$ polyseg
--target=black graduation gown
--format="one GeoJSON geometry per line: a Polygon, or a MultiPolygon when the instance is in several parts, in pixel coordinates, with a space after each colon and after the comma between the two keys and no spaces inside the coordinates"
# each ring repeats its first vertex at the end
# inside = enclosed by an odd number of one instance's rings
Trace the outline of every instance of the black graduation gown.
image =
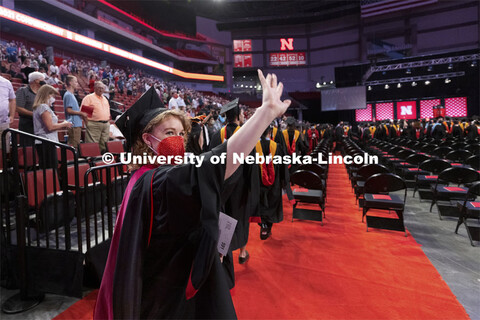
{"type": "Polygon", "coordinates": [[[444,138],[445,138],[446,134],[446,130],[444,125],[442,124],[437,124],[434,128],[432,132],[432,137],[436,140],[440,140],[444,138]]]}
{"type": "MultiPolygon", "coordinates": [[[[286,129],[288,133],[288,138],[289,144],[290,146],[293,142],[295,135],[295,131],[299,131],[299,135],[296,141],[295,148],[295,153],[303,155],[307,154],[308,150],[308,144],[305,144],[304,140],[304,136],[302,134],[299,130],[287,129],[286,129]]],[[[286,142],[285,143],[285,149],[286,153],[284,154],[288,154],[286,142]]],[[[282,136],[284,135],[282,130],[282,136]]]]}
{"type": "Polygon", "coordinates": [[[428,137],[432,137],[433,124],[427,124],[426,130],[426,134],[428,137]]]}
{"type": "Polygon", "coordinates": [[[389,129],[389,138],[392,139],[397,138],[397,131],[395,127],[394,126],[390,126],[389,129]]]}
{"type": "Polygon", "coordinates": [[[225,264],[232,266],[230,257],[222,264],[217,250],[218,234],[218,215],[221,203],[220,194],[224,181],[225,165],[212,165],[209,159],[213,154],[218,155],[226,151],[226,143],[208,153],[202,166],[197,168],[193,165],[161,166],[154,170],[147,171],[136,183],[131,192],[124,218],[119,245],[114,278],[113,295],[113,310],[115,319],[218,318],[237,318],[229,290],[232,284],[233,268],[225,268],[225,264]],[[186,289],[189,284],[198,290],[193,298],[186,300],[186,289]]]}
{"type": "MultiPolygon", "coordinates": [[[[272,137],[275,143],[276,141],[277,145],[277,149],[280,148],[282,148],[283,155],[287,153],[287,148],[285,140],[283,134],[282,129],[281,131],[278,127],[276,133],[275,137],[272,137]]],[[[273,132],[272,133],[273,135],[273,132]]]]}
{"type": "MultiPolygon", "coordinates": [[[[260,201],[259,214],[262,218],[262,222],[267,223],[278,223],[283,221],[283,211],[282,188],[290,187],[288,166],[283,164],[274,164],[275,178],[273,185],[269,186],[264,185],[261,180],[261,173],[259,169],[260,185],[260,201]]],[[[268,155],[270,152],[270,141],[262,137],[260,141],[261,143],[263,155],[268,155]]],[[[275,155],[284,156],[285,154],[282,148],[278,148],[278,143],[275,155]]]]}
{"type": "Polygon", "coordinates": [[[361,135],[361,139],[364,143],[368,142],[371,138],[371,134],[369,128],[367,127],[368,128],[364,128],[361,135]]]}
{"type": "Polygon", "coordinates": [[[335,141],[342,141],[343,139],[343,135],[344,131],[342,126],[337,126],[334,131],[335,141]]]}
{"type": "MultiPolygon", "coordinates": [[[[232,217],[237,220],[237,224],[230,246],[230,250],[236,250],[246,245],[248,241],[249,231],[249,220],[251,216],[258,216],[259,205],[258,196],[260,191],[259,170],[258,165],[242,164],[232,176],[225,181],[221,196],[222,206],[222,212],[232,217]]],[[[214,148],[221,143],[221,131],[218,131],[213,137],[210,144],[210,148],[214,148]]],[[[229,122],[226,127],[227,134],[226,135],[227,139],[232,136],[238,125],[229,122]]],[[[250,155],[256,155],[253,149],[250,155]]]]}
{"type": "Polygon", "coordinates": [[[452,137],[461,137],[459,138],[463,137],[463,131],[460,126],[461,125],[455,124],[454,124],[452,128],[452,134],[451,132],[452,137]]]}
{"type": "Polygon", "coordinates": [[[417,129],[414,128],[410,128],[408,129],[409,135],[409,137],[411,140],[421,140],[424,138],[424,129],[422,128],[418,129],[419,131],[419,135],[418,139],[417,138],[417,129]]]}
{"type": "Polygon", "coordinates": [[[467,139],[468,140],[474,140],[479,136],[478,129],[476,125],[469,125],[466,129],[465,131],[467,139]]]}

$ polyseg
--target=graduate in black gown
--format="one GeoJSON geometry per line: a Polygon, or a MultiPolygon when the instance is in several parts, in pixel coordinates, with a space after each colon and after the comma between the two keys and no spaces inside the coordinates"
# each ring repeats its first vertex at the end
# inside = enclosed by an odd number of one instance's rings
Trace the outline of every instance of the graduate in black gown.
{"type": "MultiPolygon", "coordinates": [[[[126,192],[117,220],[107,263],[96,305],[94,319],[134,319],[237,318],[229,291],[229,276],[225,269],[217,250],[218,234],[218,218],[224,181],[233,175],[239,166],[233,162],[233,154],[246,154],[253,148],[264,130],[275,117],[283,114],[290,104],[288,100],[280,101],[283,87],[274,74],[265,77],[259,70],[259,77],[263,87],[263,103],[249,121],[227,142],[204,154],[206,158],[200,167],[190,164],[142,166],[134,172],[126,192]],[[211,164],[211,157],[226,155],[225,163],[211,164]]],[[[148,107],[142,106],[138,112],[129,111],[117,125],[121,130],[126,130],[133,139],[135,152],[146,152],[151,155],[181,155],[184,151],[184,135],[188,130],[188,122],[183,115],[173,110],[163,112],[158,101],[152,98],[148,107]]]]}
{"type": "MultiPolygon", "coordinates": [[[[297,154],[304,155],[308,150],[308,148],[303,142],[302,136],[300,131],[296,129],[296,120],[292,117],[288,117],[286,121],[287,125],[287,129],[282,131],[283,138],[284,136],[286,154],[290,155],[297,154]]],[[[289,169],[291,174],[298,168],[299,164],[292,164],[289,169]]]]}
{"type": "MultiPolygon", "coordinates": [[[[229,248],[233,251],[240,249],[239,258],[239,263],[242,264],[248,261],[250,253],[246,250],[249,234],[250,217],[257,216],[259,207],[258,196],[260,186],[258,166],[250,164],[242,164],[232,177],[226,182],[222,194],[222,212],[237,220],[236,228],[229,248]]],[[[227,124],[212,137],[209,148],[212,149],[223,143],[236,134],[239,130],[244,121],[244,117],[243,112],[238,105],[238,98],[222,107],[220,113],[225,113],[227,124]]],[[[250,154],[255,155],[253,147],[250,154]]]]}
{"type": "MultiPolygon", "coordinates": [[[[260,239],[265,240],[271,235],[273,223],[278,223],[283,221],[283,210],[282,189],[289,189],[290,187],[288,166],[284,164],[274,164],[271,162],[268,164],[259,164],[260,172],[260,210],[261,222],[260,239]]],[[[282,147],[270,138],[273,126],[266,129],[256,146],[256,152],[262,156],[266,156],[270,155],[273,159],[274,155],[283,157],[285,153],[282,147]]],[[[293,200],[292,192],[286,194],[293,200]]]]}

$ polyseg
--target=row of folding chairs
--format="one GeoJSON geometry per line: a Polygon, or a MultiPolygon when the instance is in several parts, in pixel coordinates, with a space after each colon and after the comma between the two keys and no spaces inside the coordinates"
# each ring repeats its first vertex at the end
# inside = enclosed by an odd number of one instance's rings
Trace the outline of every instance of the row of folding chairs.
{"type": "MultiPolygon", "coordinates": [[[[404,219],[403,215],[405,207],[407,191],[407,186],[403,178],[391,172],[385,165],[379,164],[359,164],[353,163],[347,166],[347,170],[359,207],[362,208],[362,222],[366,221],[366,228],[367,232],[371,228],[391,230],[404,232],[406,237],[407,235],[404,224],[404,219]],[[378,215],[374,213],[369,213],[372,209],[391,212],[395,212],[396,216],[387,217],[378,215]],[[403,197],[392,193],[404,190],[403,197]]],[[[357,155],[363,156],[363,153],[374,154],[361,148],[353,141],[349,139],[344,139],[344,156],[349,155],[353,157],[357,155]]]]}
{"type": "Polygon", "coordinates": [[[440,220],[444,216],[458,217],[458,225],[465,223],[470,240],[473,246],[473,240],[478,240],[478,231],[472,232],[473,228],[467,225],[466,220],[470,217],[479,215],[475,200],[476,182],[480,180],[480,176],[479,169],[480,159],[478,155],[469,156],[462,164],[458,159],[441,159],[433,154],[429,155],[422,153],[411,153],[409,149],[404,147],[392,146],[384,142],[378,142],[377,145],[370,145],[371,150],[392,166],[395,171],[400,170],[400,173],[407,179],[413,179],[413,197],[418,190],[421,199],[431,199],[430,212],[436,203],[440,220]]]}

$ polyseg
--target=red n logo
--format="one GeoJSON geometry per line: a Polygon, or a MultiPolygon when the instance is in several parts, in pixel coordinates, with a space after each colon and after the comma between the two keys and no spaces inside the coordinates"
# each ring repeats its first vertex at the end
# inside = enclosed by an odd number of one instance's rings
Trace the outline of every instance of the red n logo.
{"type": "Polygon", "coordinates": [[[290,50],[294,50],[293,41],[295,39],[291,38],[285,39],[286,38],[282,38],[280,39],[281,45],[280,51],[290,50]]]}

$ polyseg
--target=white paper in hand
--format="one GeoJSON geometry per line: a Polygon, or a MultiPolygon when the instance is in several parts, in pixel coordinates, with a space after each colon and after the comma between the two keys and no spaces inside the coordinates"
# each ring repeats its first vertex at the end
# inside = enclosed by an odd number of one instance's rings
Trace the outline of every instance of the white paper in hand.
{"type": "Polygon", "coordinates": [[[226,256],[229,250],[230,245],[237,222],[237,220],[221,212],[220,211],[219,218],[219,238],[217,247],[220,254],[226,256]]]}

